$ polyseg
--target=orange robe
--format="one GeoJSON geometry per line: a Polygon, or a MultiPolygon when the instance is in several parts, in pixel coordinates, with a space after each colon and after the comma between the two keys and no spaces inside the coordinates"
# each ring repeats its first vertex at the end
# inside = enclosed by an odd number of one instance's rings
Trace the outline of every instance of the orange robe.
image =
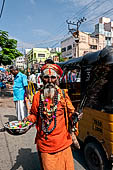
{"type": "Polygon", "coordinates": [[[69,147],[64,150],[59,152],[58,152],[54,154],[42,153],[40,153],[40,156],[39,156],[41,160],[41,170],[74,170],[74,164],[71,148],[69,147]]]}
{"type": "MultiPolygon", "coordinates": [[[[34,95],[34,96],[30,114],[28,117],[29,121],[36,122],[36,119],[37,121],[37,125],[36,124],[37,132],[37,133],[35,141],[37,145],[37,149],[41,152],[46,153],[55,153],[63,150],[69,147],[72,143],[72,138],[66,127],[65,121],[64,110],[65,106],[67,106],[67,110],[69,115],[69,117],[71,117],[75,110],[67,93],[65,93],[65,100],[62,93],[62,91],[59,87],[58,92],[59,94],[60,92],[60,101],[58,102],[56,114],[56,127],[52,132],[52,133],[47,136],[48,138],[46,141],[45,136],[45,135],[41,128],[41,119],[39,115],[38,111],[40,96],[40,91],[36,92],[38,93],[34,95]],[[37,115],[38,117],[38,121],[37,119],[37,115]],[[65,101],[66,99],[66,103],[65,101]]],[[[48,98],[48,105],[47,107],[49,108],[52,102],[50,98],[48,98]]],[[[53,120],[49,128],[50,129],[53,127],[54,123],[53,120]]]]}

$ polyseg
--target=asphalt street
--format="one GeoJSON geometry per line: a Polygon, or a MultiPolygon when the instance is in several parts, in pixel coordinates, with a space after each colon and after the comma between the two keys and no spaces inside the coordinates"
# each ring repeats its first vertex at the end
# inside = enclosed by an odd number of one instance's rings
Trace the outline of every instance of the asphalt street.
{"type": "MultiPolygon", "coordinates": [[[[40,167],[37,153],[35,144],[34,143],[34,142],[36,131],[35,127],[32,127],[28,132],[22,135],[16,136],[8,134],[10,133],[4,132],[0,132],[0,170],[40,170],[40,167]]],[[[17,120],[15,108],[15,106],[13,102],[12,94],[8,91],[7,93],[6,91],[4,96],[4,92],[0,94],[0,129],[3,127],[4,123],[9,122],[7,121],[17,120]]],[[[78,151],[73,151],[74,162],[75,164],[75,170],[88,170],[86,167],[83,155],[83,153],[82,149],[78,151]]]]}

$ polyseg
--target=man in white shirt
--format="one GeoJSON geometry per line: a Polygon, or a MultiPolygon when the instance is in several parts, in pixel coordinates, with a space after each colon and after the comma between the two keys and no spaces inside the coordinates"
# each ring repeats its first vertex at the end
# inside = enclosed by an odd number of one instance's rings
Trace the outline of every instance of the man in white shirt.
{"type": "Polygon", "coordinates": [[[41,73],[38,73],[37,76],[36,81],[37,79],[37,89],[40,89],[43,85],[43,83],[40,77],[41,73]]]}
{"type": "Polygon", "coordinates": [[[29,81],[31,81],[33,84],[36,92],[37,87],[36,80],[36,78],[35,71],[33,69],[31,76],[30,74],[29,81]]]}

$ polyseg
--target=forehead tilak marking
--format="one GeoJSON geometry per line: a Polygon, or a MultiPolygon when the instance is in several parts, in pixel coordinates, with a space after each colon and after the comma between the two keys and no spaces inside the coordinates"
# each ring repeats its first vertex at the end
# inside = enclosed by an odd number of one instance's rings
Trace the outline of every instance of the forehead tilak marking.
{"type": "Polygon", "coordinates": [[[51,75],[51,69],[49,67],[49,75],[51,75]]]}

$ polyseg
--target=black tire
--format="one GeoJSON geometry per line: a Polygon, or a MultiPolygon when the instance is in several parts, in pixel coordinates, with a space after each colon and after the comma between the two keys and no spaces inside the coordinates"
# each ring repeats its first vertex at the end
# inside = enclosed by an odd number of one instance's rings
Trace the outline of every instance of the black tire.
{"type": "Polygon", "coordinates": [[[101,147],[100,147],[98,143],[93,143],[93,142],[91,143],[87,143],[84,148],[84,153],[85,159],[89,169],[92,170],[106,170],[106,168],[107,160],[104,152],[101,147]]]}

